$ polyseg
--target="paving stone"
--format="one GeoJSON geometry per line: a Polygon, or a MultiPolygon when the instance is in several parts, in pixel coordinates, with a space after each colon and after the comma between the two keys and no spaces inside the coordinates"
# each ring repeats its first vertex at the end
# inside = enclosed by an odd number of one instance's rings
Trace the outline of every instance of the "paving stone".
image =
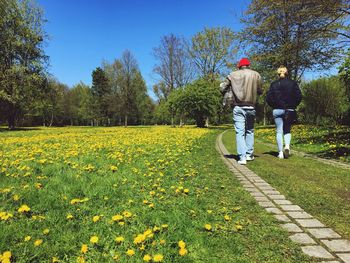
{"type": "Polygon", "coordinates": [[[259,191],[255,191],[257,192],[252,192],[250,193],[251,195],[256,197],[261,196],[266,196],[259,191]]]}
{"type": "Polygon", "coordinates": [[[327,259],[332,259],[334,258],[327,250],[320,246],[302,246],[302,251],[309,256],[318,258],[327,259]]]}
{"type": "Polygon", "coordinates": [[[245,188],[245,190],[251,193],[255,193],[259,192],[258,189],[254,188],[245,188]]]}
{"type": "Polygon", "coordinates": [[[274,216],[278,221],[283,222],[290,222],[291,221],[290,218],[289,218],[285,215],[274,215],[274,216]]]}
{"type": "Polygon", "coordinates": [[[259,197],[254,197],[255,200],[262,202],[269,202],[269,199],[267,197],[261,196],[257,196],[259,197]]]}
{"type": "Polygon", "coordinates": [[[257,187],[263,191],[275,191],[275,189],[270,186],[261,186],[256,184],[257,187]]]}
{"type": "Polygon", "coordinates": [[[343,239],[339,239],[337,240],[321,240],[321,242],[325,244],[331,251],[336,252],[350,252],[350,241],[343,239]]]}
{"type": "Polygon", "coordinates": [[[287,211],[303,211],[302,208],[297,205],[280,205],[282,209],[282,210],[287,211]]]}
{"type": "Polygon", "coordinates": [[[273,190],[264,190],[262,189],[263,192],[267,195],[280,195],[280,192],[273,190]]]}
{"type": "Polygon", "coordinates": [[[311,219],[312,217],[311,215],[303,211],[301,212],[287,212],[288,215],[295,219],[311,219]]]}
{"type": "Polygon", "coordinates": [[[265,183],[265,181],[259,178],[252,178],[251,181],[255,183],[265,183]]]}
{"type": "Polygon", "coordinates": [[[308,234],[304,233],[298,233],[293,235],[292,235],[289,237],[292,241],[296,243],[305,245],[310,244],[316,244],[316,243],[308,234]]]}
{"type": "Polygon", "coordinates": [[[269,207],[265,208],[266,211],[273,214],[283,214],[281,210],[277,208],[273,207],[269,207]]]}
{"type": "Polygon", "coordinates": [[[310,228],[325,227],[324,224],[322,224],[319,220],[315,219],[296,219],[297,222],[303,227],[310,228]]]}
{"type": "Polygon", "coordinates": [[[279,205],[292,205],[291,201],[287,200],[274,200],[275,203],[279,205]]]}
{"type": "Polygon", "coordinates": [[[294,233],[298,233],[303,232],[301,228],[295,224],[293,223],[287,223],[280,226],[283,226],[281,227],[287,230],[289,232],[294,233]]]}
{"type": "Polygon", "coordinates": [[[269,198],[273,200],[285,200],[285,196],[283,195],[268,195],[269,198]]]}
{"type": "Polygon", "coordinates": [[[336,254],[336,255],[346,263],[350,263],[350,253],[340,253],[336,254]]]}
{"type": "Polygon", "coordinates": [[[263,208],[270,207],[275,207],[275,206],[272,202],[268,201],[269,202],[258,202],[260,206],[265,207],[263,208]]]}
{"type": "Polygon", "coordinates": [[[256,187],[252,186],[242,186],[248,191],[253,191],[251,192],[258,191],[258,190],[256,187]]]}
{"type": "Polygon", "coordinates": [[[319,239],[328,239],[337,238],[341,238],[341,236],[331,229],[330,228],[326,228],[314,229],[310,228],[306,230],[309,232],[315,237],[319,239]]]}

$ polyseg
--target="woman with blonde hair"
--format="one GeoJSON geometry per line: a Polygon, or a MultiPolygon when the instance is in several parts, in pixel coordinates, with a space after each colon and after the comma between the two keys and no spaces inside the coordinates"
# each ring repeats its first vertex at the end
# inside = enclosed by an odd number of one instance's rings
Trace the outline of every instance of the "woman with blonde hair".
{"type": "Polygon", "coordinates": [[[300,104],[302,97],[300,89],[296,81],[292,80],[288,78],[288,70],[284,65],[278,68],[277,72],[279,79],[271,83],[270,88],[267,94],[266,101],[273,109],[273,115],[276,127],[276,138],[278,150],[278,158],[283,159],[289,157],[290,153],[291,132],[291,128],[292,124],[296,121],[296,107],[300,104]],[[283,138],[284,140],[285,146],[283,151],[283,138]]]}

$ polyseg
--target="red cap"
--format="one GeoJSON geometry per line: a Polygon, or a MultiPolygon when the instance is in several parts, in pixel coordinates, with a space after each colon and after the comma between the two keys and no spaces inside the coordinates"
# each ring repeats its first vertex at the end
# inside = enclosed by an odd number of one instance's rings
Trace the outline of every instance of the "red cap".
{"type": "Polygon", "coordinates": [[[238,68],[241,68],[243,66],[250,66],[250,62],[247,58],[243,58],[239,61],[238,66],[238,68]]]}

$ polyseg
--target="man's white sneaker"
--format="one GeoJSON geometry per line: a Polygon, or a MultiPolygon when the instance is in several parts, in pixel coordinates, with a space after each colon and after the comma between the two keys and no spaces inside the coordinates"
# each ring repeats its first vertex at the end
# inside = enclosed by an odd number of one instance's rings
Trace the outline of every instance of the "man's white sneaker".
{"type": "Polygon", "coordinates": [[[246,159],[248,161],[253,161],[254,160],[254,156],[247,156],[246,159]]]}
{"type": "Polygon", "coordinates": [[[284,159],[284,155],[283,152],[279,152],[278,157],[280,159],[284,159]]]}
{"type": "Polygon", "coordinates": [[[246,165],[247,163],[247,161],[245,160],[240,160],[239,159],[238,164],[242,165],[246,165]]]}

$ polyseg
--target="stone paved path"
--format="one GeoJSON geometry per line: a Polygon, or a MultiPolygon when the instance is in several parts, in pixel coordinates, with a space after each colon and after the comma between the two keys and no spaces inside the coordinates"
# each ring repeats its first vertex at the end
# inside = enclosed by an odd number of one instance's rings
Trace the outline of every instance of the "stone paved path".
{"type": "Polygon", "coordinates": [[[216,147],[225,163],[234,174],[244,187],[266,211],[272,214],[280,223],[281,227],[288,231],[290,235],[290,239],[300,245],[303,252],[308,255],[317,259],[321,262],[341,262],[350,263],[350,241],[342,238],[340,235],[306,212],[299,206],[286,199],[283,195],[260,177],[245,166],[239,165],[235,159],[227,158],[230,154],[222,143],[222,133],[218,137],[216,143],[216,147]]]}

